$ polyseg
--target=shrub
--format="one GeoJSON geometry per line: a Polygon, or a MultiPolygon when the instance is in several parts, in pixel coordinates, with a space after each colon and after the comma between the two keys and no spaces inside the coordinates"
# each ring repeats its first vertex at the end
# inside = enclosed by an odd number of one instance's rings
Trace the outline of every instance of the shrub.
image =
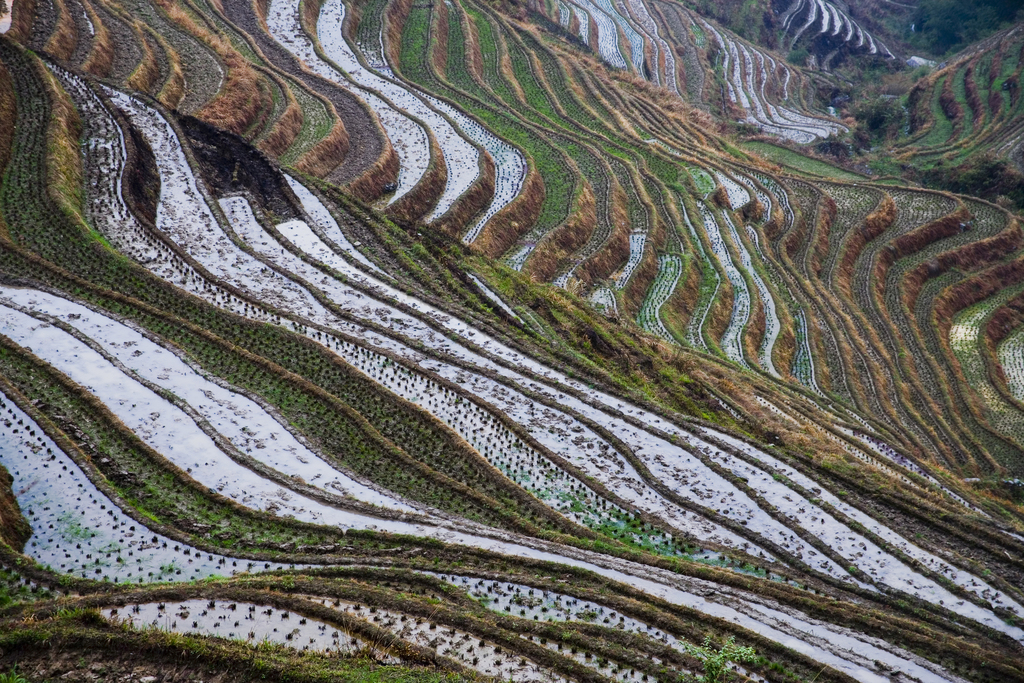
{"type": "Polygon", "coordinates": [[[730,637],[721,649],[715,649],[711,644],[710,636],[705,638],[702,646],[688,646],[689,651],[701,661],[704,672],[702,679],[705,683],[716,683],[723,680],[730,662],[743,663],[753,662],[757,656],[754,648],[736,645],[734,637],[730,637]]]}
{"type": "Polygon", "coordinates": [[[808,50],[804,48],[799,48],[791,51],[787,57],[787,61],[796,66],[804,66],[806,63],[809,56],[808,50]]]}

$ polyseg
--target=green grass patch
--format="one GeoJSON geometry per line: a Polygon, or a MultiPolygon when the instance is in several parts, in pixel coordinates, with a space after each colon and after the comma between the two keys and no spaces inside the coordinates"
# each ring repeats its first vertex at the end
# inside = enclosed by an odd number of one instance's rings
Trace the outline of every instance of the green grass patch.
{"type": "Polygon", "coordinates": [[[811,158],[789,149],[764,142],[755,141],[742,143],[741,148],[759,155],[768,160],[800,174],[854,181],[862,181],[864,177],[855,173],[838,168],[823,161],[811,158]]]}

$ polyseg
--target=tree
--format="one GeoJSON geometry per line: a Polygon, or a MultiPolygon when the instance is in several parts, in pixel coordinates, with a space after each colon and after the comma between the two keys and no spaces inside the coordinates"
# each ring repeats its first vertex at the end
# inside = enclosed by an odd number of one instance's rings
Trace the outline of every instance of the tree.
{"type": "Polygon", "coordinates": [[[1020,13],[1022,6],[1021,0],[976,0],[966,3],[956,0],[921,0],[916,11],[914,21],[917,42],[937,54],[944,54],[965,44],[979,40],[1008,22],[1021,17],[1020,13]]]}
{"type": "Polygon", "coordinates": [[[723,680],[730,662],[741,663],[747,663],[755,661],[757,657],[755,648],[735,645],[735,637],[730,637],[720,649],[715,649],[711,643],[711,637],[707,636],[702,646],[687,645],[687,651],[701,661],[704,673],[702,679],[706,683],[718,683],[723,680]]]}

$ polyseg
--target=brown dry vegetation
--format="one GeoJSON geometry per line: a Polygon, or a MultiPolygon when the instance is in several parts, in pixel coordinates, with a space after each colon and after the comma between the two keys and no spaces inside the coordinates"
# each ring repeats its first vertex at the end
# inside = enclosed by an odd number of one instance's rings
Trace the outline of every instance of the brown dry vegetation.
{"type": "Polygon", "coordinates": [[[622,291],[622,308],[620,314],[634,320],[645,298],[650,287],[656,278],[658,269],[658,263],[657,252],[664,247],[666,239],[665,227],[659,219],[657,214],[648,203],[649,214],[652,218],[652,224],[649,230],[642,258],[622,291]]]}
{"type": "Polygon", "coordinates": [[[15,495],[12,489],[13,479],[6,469],[0,464],[0,540],[15,550],[20,552],[32,534],[32,528],[22,515],[15,495]]]}
{"type": "Polygon", "coordinates": [[[12,7],[12,13],[11,24],[6,34],[6,37],[21,44],[26,44],[31,38],[33,25],[35,21],[36,7],[36,0],[19,0],[11,4],[10,0],[7,0],[9,7],[12,7]]]}
{"type": "Polygon", "coordinates": [[[1015,253],[1024,243],[1024,234],[1018,221],[1014,220],[1006,229],[994,236],[941,254],[926,263],[921,264],[905,275],[902,289],[902,302],[908,309],[912,309],[923,287],[927,281],[944,273],[953,268],[959,268],[970,271],[979,270],[1004,259],[1007,254],[1015,253]]]}
{"type": "Polygon", "coordinates": [[[397,222],[404,223],[411,223],[422,217],[435,205],[445,189],[448,173],[444,157],[433,133],[428,127],[423,126],[429,141],[430,161],[426,170],[416,185],[398,200],[389,206],[384,213],[397,222]]]}
{"type": "Polygon", "coordinates": [[[447,74],[449,19],[449,10],[447,4],[442,2],[434,4],[431,16],[431,50],[430,59],[433,70],[438,74],[447,74]]]}
{"type": "MultiPolygon", "coordinates": [[[[15,93],[9,72],[2,62],[0,62],[0,120],[12,122],[17,119],[17,106],[15,93]]],[[[11,152],[11,147],[15,134],[14,125],[0,126],[0,178],[9,161],[11,152]]]]}
{"type": "Polygon", "coordinates": [[[714,303],[709,310],[704,328],[708,337],[717,345],[724,335],[731,317],[734,295],[734,289],[726,277],[722,276],[718,295],[714,303]]]}
{"type": "Polygon", "coordinates": [[[94,27],[95,33],[91,40],[89,53],[82,65],[82,70],[100,78],[106,77],[112,68],[115,50],[111,34],[89,0],[80,0],[94,27]]]}
{"type": "MultiPolygon", "coordinates": [[[[392,146],[387,144],[380,158],[368,169],[359,176],[345,185],[346,190],[355,197],[365,202],[370,202],[381,196],[384,186],[394,181],[398,176],[400,165],[400,161],[392,146]]],[[[305,167],[308,152],[296,166],[305,172],[309,172],[305,167]]],[[[340,123],[340,118],[331,134],[324,142],[329,141],[340,123]]],[[[319,145],[310,152],[318,150],[319,145]]]]}
{"type": "Polygon", "coordinates": [[[75,50],[79,38],[74,19],[68,6],[64,0],[51,0],[58,14],[57,22],[54,31],[46,42],[44,49],[59,60],[66,61],[70,59],[75,50]]]}
{"type": "Polygon", "coordinates": [[[177,108],[185,94],[185,78],[179,55],[165,38],[157,32],[147,27],[147,29],[160,46],[167,60],[169,68],[169,73],[166,81],[156,96],[157,100],[167,108],[173,110],[177,108]]]}
{"type": "Polygon", "coordinates": [[[79,150],[79,140],[82,130],[82,125],[76,109],[53,75],[38,61],[32,61],[39,79],[46,84],[51,107],[47,136],[48,156],[57,161],[46,165],[47,193],[52,201],[65,213],[83,224],[85,220],[81,213],[83,190],[83,177],[82,160],[79,150]]]}
{"type": "MultiPolygon", "coordinates": [[[[810,270],[815,276],[820,276],[824,260],[827,256],[831,231],[838,214],[838,207],[832,198],[823,192],[818,205],[819,209],[817,219],[814,228],[814,241],[809,252],[809,264],[810,270]]],[[[795,243],[794,247],[798,250],[799,244],[795,243]]]]}
{"type": "Polygon", "coordinates": [[[939,99],[939,103],[943,113],[954,123],[954,137],[963,124],[963,111],[953,92],[953,83],[958,72],[954,69],[950,69],[944,83],[939,99]]]}
{"type": "Polygon", "coordinates": [[[156,4],[163,10],[170,20],[211,48],[226,68],[226,76],[219,93],[197,113],[198,118],[240,135],[252,127],[254,123],[265,120],[273,108],[272,96],[252,65],[233,48],[230,43],[213,31],[199,23],[174,0],[155,0],[156,4]]]}
{"type": "Polygon", "coordinates": [[[919,252],[931,244],[961,231],[960,224],[969,219],[969,211],[962,205],[955,212],[930,223],[920,226],[892,241],[879,254],[874,271],[874,289],[879,298],[883,297],[888,270],[895,262],[908,255],[919,252]]]}
{"type": "Polygon", "coordinates": [[[480,150],[480,171],[478,177],[466,192],[462,194],[445,214],[432,223],[430,227],[454,238],[460,237],[475,216],[483,211],[490,203],[494,197],[495,177],[496,170],[493,160],[485,151],[480,150]]]}
{"type": "Polygon", "coordinates": [[[138,44],[142,53],[142,58],[139,64],[127,79],[126,85],[130,88],[140,92],[149,93],[155,87],[160,75],[160,71],[153,45],[141,27],[140,22],[132,22],[132,29],[136,35],[138,44]]]}
{"type": "MultiPolygon", "coordinates": [[[[662,310],[664,316],[668,319],[671,328],[682,332],[689,323],[698,300],[701,278],[701,274],[696,257],[690,259],[686,262],[684,272],[676,288],[662,310]]],[[[711,267],[704,263],[704,268],[711,267]]]]}
{"type": "MultiPolygon", "coordinates": [[[[332,116],[333,124],[331,130],[328,135],[300,157],[295,164],[296,168],[302,172],[322,178],[328,176],[339,164],[349,151],[349,145],[348,134],[342,121],[331,103],[322,97],[318,97],[332,116]]],[[[394,158],[395,171],[397,175],[397,157],[394,158]]]]}
{"type": "Polygon", "coordinates": [[[596,200],[591,187],[584,181],[574,204],[573,210],[568,220],[551,230],[539,243],[526,262],[523,272],[536,281],[547,282],[551,280],[568,257],[582,247],[590,237],[596,226],[596,200]]]}
{"type": "Polygon", "coordinates": [[[264,72],[264,77],[272,79],[284,94],[287,100],[287,106],[270,131],[258,146],[263,151],[272,156],[277,157],[285,153],[299,135],[304,121],[304,115],[302,109],[291,90],[290,84],[276,74],[269,71],[264,72]]]}
{"type": "Polygon", "coordinates": [[[836,286],[850,302],[855,298],[851,290],[856,261],[867,244],[880,236],[893,225],[896,218],[897,210],[895,203],[887,192],[875,210],[866,217],[862,226],[849,234],[844,244],[842,259],[838,262],[835,276],[836,286]]]}
{"type": "Polygon", "coordinates": [[[540,213],[541,207],[545,197],[545,188],[541,175],[531,163],[527,172],[522,191],[515,199],[502,209],[486,224],[477,238],[471,245],[474,250],[490,258],[498,258],[506,252],[532,227],[540,213]]]}
{"type": "Polygon", "coordinates": [[[750,316],[741,338],[741,342],[747,357],[756,363],[758,358],[758,350],[766,330],[766,317],[764,304],[752,283],[747,282],[750,293],[750,316]]]}
{"type": "Polygon", "coordinates": [[[385,47],[387,53],[387,61],[391,64],[400,64],[400,49],[403,30],[412,5],[412,0],[393,0],[389,4],[385,13],[384,22],[384,29],[386,34],[385,47]]]}
{"type": "Polygon", "coordinates": [[[611,215],[612,227],[611,234],[596,252],[583,263],[577,271],[577,276],[587,284],[593,284],[608,277],[620,267],[629,256],[629,237],[631,229],[627,207],[628,200],[626,194],[617,181],[613,187],[611,215]]]}
{"type": "Polygon", "coordinates": [[[946,339],[954,318],[958,313],[1006,288],[1017,284],[1024,280],[1024,257],[1019,257],[1007,263],[1003,263],[987,269],[942,291],[936,298],[933,310],[933,318],[941,332],[941,338],[946,339]]]}

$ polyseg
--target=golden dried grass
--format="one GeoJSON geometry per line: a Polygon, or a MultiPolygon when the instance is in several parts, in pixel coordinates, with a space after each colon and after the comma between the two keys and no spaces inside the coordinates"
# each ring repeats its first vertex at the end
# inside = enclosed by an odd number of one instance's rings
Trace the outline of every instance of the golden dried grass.
{"type": "Polygon", "coordinates": [[[107,77],[112,69],[115,52],[111,34],[89,0],[81,0],[95,31],[89,52],[82,66],[82,70],[99,78],[107,77]]]}
{"type": "Polygon", "coordinates": [[[491,218],[471,246],[473,250],[493,259],[500,258],[537,222],[546,194],[543,178],[531,163],[520,194],[511,202],[491,218]]]}
{"type": "Polygon", "coordinates": [[[79,38],[76,24],[69,8],[65,0],[52,0],[54,8],[58,15],[54,30],[45,43],[44,50],[61,61],[66,61],[70,59],[76,48],[79,38]]]}
{"type": "Polygon", "coordinates": [[[579,193],[576,198],[569,218],[551,231],[540,241],[523,268],[523,272],[535,281],[545,282],[550,281],[564,264],[567,258],[585,244],[592,234],[596,226],[596,200],[592,189],[587,181],[582,181],[579,193]]]}

